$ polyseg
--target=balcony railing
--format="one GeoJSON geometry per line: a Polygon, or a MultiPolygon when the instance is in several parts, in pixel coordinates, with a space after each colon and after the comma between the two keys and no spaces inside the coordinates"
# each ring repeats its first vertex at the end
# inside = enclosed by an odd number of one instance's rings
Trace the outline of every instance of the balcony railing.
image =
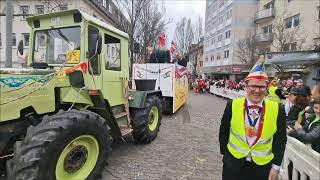
{"type": "Polygon", "coordinates": [[[255,38],[256,42],[263,43],[261,42],[266,42],[264,43],[268,42],[272,42],[273,38],[273,37],[272,33],[262,33],[260,34],[256,34],[255,38]]]}
{"type": "Polygon", "coordinates": [[[274,18],[275,14],[274,9],[272,8],[268,8],[270,9],[264,9],[257,12],[255,16],[255,21],[256,23],[260,23],[261,21],[265,19],[274,18]]]}

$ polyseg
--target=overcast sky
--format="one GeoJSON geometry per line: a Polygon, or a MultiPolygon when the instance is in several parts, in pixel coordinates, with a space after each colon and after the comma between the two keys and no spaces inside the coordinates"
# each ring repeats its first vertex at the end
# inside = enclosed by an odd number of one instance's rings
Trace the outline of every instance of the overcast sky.
{"type": "Polygon", "coordinates": [[[192,18],[192,21],[194,24],[200,15],[203,19],[203,25],[204,27],[205,16],[205,12],[206,0],[164,0],[166,11],[166,17],[167,19],[171,18],[172,22],[171,23],[167,25],[167,39],[168,39],[170,43],[173,39],[175,27],[177,22],[184,17],[191,18],[192,18]]]}

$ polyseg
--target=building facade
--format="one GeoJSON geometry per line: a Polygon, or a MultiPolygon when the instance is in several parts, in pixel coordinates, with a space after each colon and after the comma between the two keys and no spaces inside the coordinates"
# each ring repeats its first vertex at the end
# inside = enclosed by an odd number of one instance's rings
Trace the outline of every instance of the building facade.
{"type": "MultiPolygon", "coordinates": [[[[31,0],[13,0],[13,7],[12,34],[13,41],[12,50],[12,67],[21,67],[23,63],[22,58],[17,55],[17,47],[20,40],[23,40],[25,49],[27,52],[29,44],[29,33],[30,29],[26,21],[27,16],[36,15],[52,12],[65,10],[72,9],[79,9],[121,30],[126,31],[129,29],[129,23],[127,19],[119,9],[116,4],[109,0],[65,0],[53,1],[31,0]]],[[[0,67],[4,67],[5,63],[6,27],[5,6],[6,0],[0,0],[0,27],[1,31],[0,36],[0,67]]]]}
{"type": "MultiPolygon", "coordinates": [[[[258,10],[255,17],[256,29],[256,34],[255,39],[257,43],[257,51],[261,53],[266,53],[266,60],[267,64],[276,65],[281,68],[281,72],[275,70],[273,74],[283,79],[291,78],[298,79],[302,79],[310,86],[320,82],[316,80],[319,76],[320,70],[319,66],[320,64],[319,52],[314,52],[315,45],[320,46],[320,1],[318,0],[266,0],[260,0],[258,10]]],[[[271,70],[274,66],[270,66],[271,70]]]]}
{"type": "Polygon", "coordinates": [[[314,49],[314,45],[320,45],[320,0],[207,0],[206,7],[205,35],[204,48],[204,65],[203,70],[207,76],[218,78],[226,78],[238,80],[244,77],[250,68],[248,64],[243,63],[237,56],[238,48],[238,42],[248,34],[254,37],[254,52],[256,56],[270,52],[303,51],[314,49]]]}
{"type": "Polygon", "coordinates": [[[203,76],[202,68],[203,66],[203,39],[197,44],[192,44],[192,45],[188,47],[188,51],[186,55],[189,57],[189,61],[187,65],[187,68],[190,73],[191,73],[192,77],[197,78],[202,78],[203,76]]]}
{"type": "Polygon", "coordinates": [[[255,28],[254,19],[258,4],[258,0],[207,0],[206,6],[206,10],[204,52],[204,64],[203,71],[206,76],[212,78],[219,78],[226,77],[234,80],[243,78],[247,70],[246,65],[238,59],[236,54],[237,50],[237,43],[240,39],[245,37],[248,32],[254,32],[255,28]]]}
{"type": "Polygon", "coordinates": [[[257,12],[255,16],[256,32],[256,39],[258,51],[262,53],[269,52],[296,51],[307,50],[313,49],[315,45],[320,43],[320,1],[318,0],[260,0],[257,12]]]}

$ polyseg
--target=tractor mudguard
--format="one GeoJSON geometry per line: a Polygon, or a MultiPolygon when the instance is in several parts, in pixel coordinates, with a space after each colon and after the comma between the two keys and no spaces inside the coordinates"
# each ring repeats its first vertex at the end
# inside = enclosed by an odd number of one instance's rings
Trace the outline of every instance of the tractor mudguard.
{"type": "Polygon", "coordinates": [[[129,107],[132,108],[144,108],[145,106],[145,102],[148,96],[150,96],[154,95],[158,96],[161,101],[162,97],[162,93],[161,90],[157,90],[143,91],[133,90],[129,90],[129,107]]]}

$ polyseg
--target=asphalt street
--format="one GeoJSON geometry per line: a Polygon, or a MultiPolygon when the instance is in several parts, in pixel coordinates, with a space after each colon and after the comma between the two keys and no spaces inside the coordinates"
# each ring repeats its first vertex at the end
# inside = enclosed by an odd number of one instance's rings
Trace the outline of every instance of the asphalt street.
{"type": "Polygon", "coordinates": [[[175,114],[170,116],[163,116],[160,131],[156,140],[149,144],[145,145],[136,145],[132,143],[118,143],[113,146],[113,152],[108,164],[103,173],[103,180],[123,179],[148,180],[169,180],[173,179],[178,180],[188,179],[197,180],[216,180],[221,179],[222,164],[221,161],[222,157],[219,151],[218,135],[220,122],[226,102],[225,99],[208,94],[196,94],[190,92],[188,103],[175,114]],[[190,120],[188,117],[188,111],[190,115],[190,120]]]}

